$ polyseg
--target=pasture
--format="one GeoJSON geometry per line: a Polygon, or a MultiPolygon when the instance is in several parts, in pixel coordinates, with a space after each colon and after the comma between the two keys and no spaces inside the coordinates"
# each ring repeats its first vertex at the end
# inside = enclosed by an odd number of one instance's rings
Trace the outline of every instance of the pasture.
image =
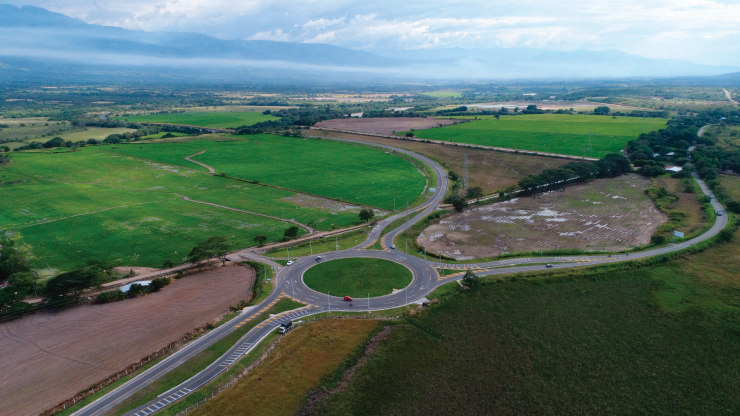
{"type": "Polygon", "coordinates": [[[113,128],[91,127],[85,127],[80,130],[75,129],[75,130],[51,136],[37,138],[29,140],[35,142],[45,142],[55,137],[61,137],[63,140],[75,142],[80,141],[86,141],[89,139],[95,139],[101,141],[112,134],[119,134],[136,131],[137,130],[126,128],[113,128]]]}
{"type": "Polygon", "coordinates": [[[208,175],[202,172],[112,153],[109,146],[83,148],[79,151],[56,154],[46,153],[19,153],[13,155],[13,163],[0,167],[0,197],[14,203],[0,205],[0,230],[21,239],[31,249],[33,267],[66,270],[92,259],[110,261],[119,266],[136,266],[159,267],[167,259],[179,264],[194,245],[211,235],[226,235],[236,248],[252,246],[254,235],[265,234],[270,242],[281,240],[283,233],[291,224],[278,220],[185,200],[185,197],[226,207],[297,221],[318,230],[324,230],[353,225],[359,222],[357,206],[284,190],[208,175]]]}
{"type": "Polygon", "coordinates": [[[238,141],[216,141],[202,140],[178,143],[136,144],[118,146],[115,151],[123,154],[205,171],[204,167],[185,161],[184,157],[207,151],[191,158],[212,167],[218,172],[228,176],[282,187],[302,192],[340,200],[353,204],[371,206],[392,211],[396,199],[396,207],[400,208],[407,200],[411,203],[420,197],[427,180],[413,164],[389,152],[356,145],[328,140],[293,138],[271,135],[253,135],[238,141]]]}
{"type": "Polygon", "coordinates": [[[599,158],[607,154],[621,150],[628,141],[637,138],[641,133],[660,129],[666,125],[667,120],[654,118],[643,120],[643,118],[558,114],[502,116],[498,119],[492,116],[481,116],[476,120],[461,124],[446,127],[415,131],[414,135],[419,138],[444,141],[550,153],[599,158]],[[589,137],[591,144],[589,149],[589,137]]]}
{"type": "Polygon", "coordinates": [[[280,118],[270,115],[264,115],[258,112],[246,111],[223,112],[215,111],[190,111],[183,113],[161,114],[139,115],[125,117],[125,119],[131,122],[154,123],[161,123],[185,125],[196,126],[220,128],[234,128],[252,125],[264,121],[277,120],[280,118]]]}

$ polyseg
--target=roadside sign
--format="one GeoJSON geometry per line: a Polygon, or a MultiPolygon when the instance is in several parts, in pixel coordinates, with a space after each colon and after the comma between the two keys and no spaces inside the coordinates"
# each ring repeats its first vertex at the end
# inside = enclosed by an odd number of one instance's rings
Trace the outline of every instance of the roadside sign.
{"type": "Polygon", "coordinates": [[[673,237],[684,238],[684,234],[683,232],[675,231],[674,232],[673,234],[675,236],[673,237]]]}

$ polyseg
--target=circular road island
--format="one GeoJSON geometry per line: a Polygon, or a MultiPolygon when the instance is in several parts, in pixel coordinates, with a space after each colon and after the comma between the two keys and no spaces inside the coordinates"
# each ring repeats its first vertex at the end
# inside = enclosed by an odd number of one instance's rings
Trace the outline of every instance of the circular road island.
{"type": "Polygon", "coordinates": [[[306,270],[303,277],[304,284],[314,290],[325,294],[331,292],[333,296],[374,297],[391,294],[394,289],[401,289],[409,285],[412,281],[412,272],[403,265],[387,260],[372,258],[345,258],[320,263],[306,270]]]}

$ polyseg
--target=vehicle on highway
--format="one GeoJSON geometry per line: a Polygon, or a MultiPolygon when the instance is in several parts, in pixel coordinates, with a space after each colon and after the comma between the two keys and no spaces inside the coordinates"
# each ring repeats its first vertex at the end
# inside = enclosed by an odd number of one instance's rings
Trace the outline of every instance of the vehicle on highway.
{"type": "Polygon", "coordinates": [[[396,247],[393,243],[391,246],[392,249],[395,249],[396,247]]]}
{"type": "Polygon", "coordinates": [[[320,262],[321,260],[321,256],[317,256],[315,259],[316,262],[320,262]]]}
{"type": "Polygon", "coordinates": [[[288,261],[286,264],[286,266],[290,266],[290,265],[294,264],[294,261],[288,261]]]}
{"type": "Polygon", "coordinates": [[[717,216],[721,216],[723,215],[721,210],[720,210],[716,212],[717,216]]]}
{"type": "Polygon", "coordinates": [[[292,321],[288,321],[288,322],[283,323],[278,327],[279,333],[283,334],[287,332],[292,326],[292,321]]]}
{"type": "Polygon", "coordinates": [[[344,299],[344,301],[352,301],[353,299],[353,298],[349,296],[345,296],[344,299]]]}
{"type": "Polygon", "coordinates": [[[548,263],[547,265],[546,263],[546,267],[548,268],[550,268],[554,267],[553,264],[548,263]]]}

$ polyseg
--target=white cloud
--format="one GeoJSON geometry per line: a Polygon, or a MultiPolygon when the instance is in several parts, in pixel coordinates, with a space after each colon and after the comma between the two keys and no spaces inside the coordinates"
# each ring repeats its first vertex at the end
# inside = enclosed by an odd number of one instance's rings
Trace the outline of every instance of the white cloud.
{"type": "Polygon", "coordinates": [[[224,0],[128,0],[25,0],[32,4],[95,23],[149,31],[162,30],[193,31],[231,39],[264,39],[300,42],[320,42],[361,49],[397,48],[402,49],[441,47],[528,47],[563,50],[588,49],[616,49],[652,57],[680,56],[702,62],[740,65],[740,4],[735,0],[563,0],[556,2],[537,0],[485,0],[463,2],[407,0],[403,2],[384,0],[372,2],[353,0],[305,0],[298,2],[286,0],[249,0],[236,2],[224,0]]]}

